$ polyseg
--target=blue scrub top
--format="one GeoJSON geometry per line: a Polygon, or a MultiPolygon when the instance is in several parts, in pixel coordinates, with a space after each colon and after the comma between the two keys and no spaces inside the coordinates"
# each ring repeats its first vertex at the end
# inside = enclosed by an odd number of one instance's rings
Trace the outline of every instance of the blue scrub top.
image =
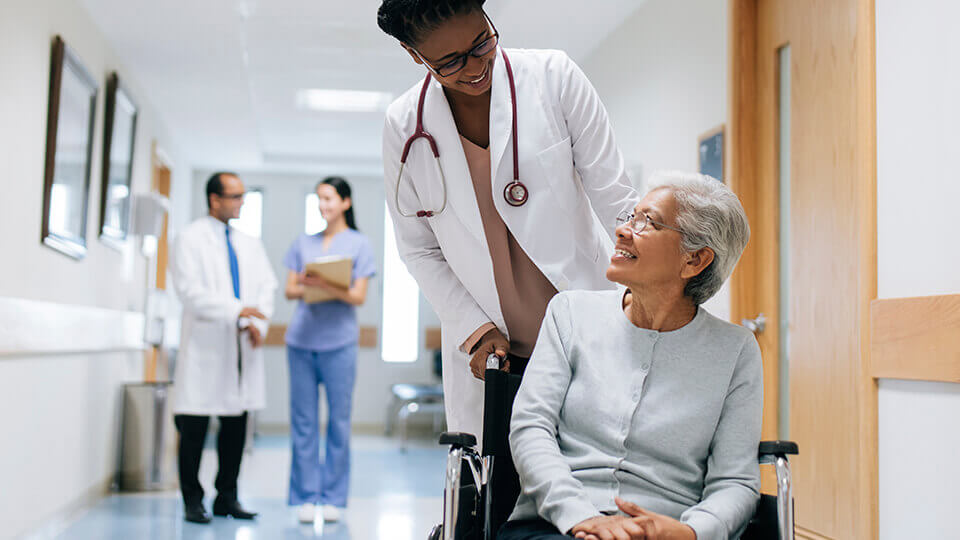
{"type": "MultiPolygon", "coordinates": [[[[338,300],[308,304],[300,300],[286,333],[286,343],[294,347],[316,351],[330,351],[358,342],[358,329],[355,306],[338,300]]],[[[323,246],[324,234],[320,233],[313,235],[301,234],[291,245],[284,258],[284,264],[288,269],[298,273],[303,272],[305,264],[326,256],[347,256],[352,258],[352,282],[360,278],[369,278],[375,275],[375,261],[368,239],[362,234],[352,229],[348,229],[335,235],[326,251],[323,246]]]]}

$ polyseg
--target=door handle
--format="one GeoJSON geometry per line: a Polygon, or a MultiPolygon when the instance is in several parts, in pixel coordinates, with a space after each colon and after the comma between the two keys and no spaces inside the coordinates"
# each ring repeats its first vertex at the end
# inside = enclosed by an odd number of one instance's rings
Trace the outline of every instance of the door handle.
{"type": "Polygon", "coordinates": [[[758,335],[763,332],[766,326],[766,318],[764,314],[760,313],[756,318],[752,319],[745,318],[741,320],[741,325],[748,329],[756,335],[758,335]]]}

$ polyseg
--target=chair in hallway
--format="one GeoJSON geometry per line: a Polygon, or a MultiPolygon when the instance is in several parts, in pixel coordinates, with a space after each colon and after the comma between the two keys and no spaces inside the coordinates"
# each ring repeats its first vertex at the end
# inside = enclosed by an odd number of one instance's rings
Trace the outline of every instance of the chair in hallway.
{"type": "MultiPolygon", "coordinates": [[[[433,433],[439,433],[444,420],[444,400],[442,384],[419,384],[399,383],[391,386],[392,399],[387,410],[385,425],[385,433],[391,436],[395,424],[399,425],[400,450],[406,450],[408,420],[411,415],[417,413],[433,413],[433,433]]],[[[439,378],[441,377],[440,350],[434,352],[434,374],[439,378]]]]}

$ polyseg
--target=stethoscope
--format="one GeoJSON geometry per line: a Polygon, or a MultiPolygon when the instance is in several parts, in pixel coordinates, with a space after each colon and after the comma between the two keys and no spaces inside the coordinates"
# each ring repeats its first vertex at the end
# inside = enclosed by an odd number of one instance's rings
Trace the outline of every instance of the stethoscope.
{"type": "MultiPolygon", "coordinates": [[[[434,138],[423,128],[423,108],[431,77],[429,72],[423,82],[419,97],[416,129],[412,136],[407,139],[402,152],[395,190],[395,200],[398,213],[404,217],[432,217],[443,212],[447,202],[447,188],[444,174],[439,158],[439,150],[434,138]],[[440,173],[443,192],[442,204],[438,210],[421,210],[411,214],[404,213],[400,206],[399,197],[399,189],[403,171],[412,143],[420,138],[426,139],[435,158],[440,173]]],[[[502,48],[501,52],[506,70],[510,88],[512,111],[512,142],[514,159],[513,164],[513,180],[504,188],[504,197],[507,203],[515,207],[521,206],[527,202],[528,196],[528,191],[525,185],[519,181],[517,126],[517,106],[515,85],[511,65],[505,52],[502,48]]]]}

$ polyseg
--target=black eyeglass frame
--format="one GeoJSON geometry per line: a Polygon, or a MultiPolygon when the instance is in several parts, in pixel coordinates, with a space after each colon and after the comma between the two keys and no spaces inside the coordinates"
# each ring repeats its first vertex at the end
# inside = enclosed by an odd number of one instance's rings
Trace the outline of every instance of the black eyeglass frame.
{"type": "Polygon", "coordinates": [[[465,67],[470,56],[480,58],[490,53],[490,49],[482,54],[475,54],[476,51],[486,46],[492,40],[494,40],[493,47],[494,51],[499,43],[499,34],[494,24],[485,11],[481,10],[481,12],[493,33],[485,39],[465,53],[453,58],[442,66],[438,68],[424,58],[424,57],[418,50],[411,46],[410,48],[433,74],[439,77],[449,77],[459,72],[465,67]],[[443,73],[443,68],[456,63],[460,63],[459,67],[448,73],[443,73]]]}

